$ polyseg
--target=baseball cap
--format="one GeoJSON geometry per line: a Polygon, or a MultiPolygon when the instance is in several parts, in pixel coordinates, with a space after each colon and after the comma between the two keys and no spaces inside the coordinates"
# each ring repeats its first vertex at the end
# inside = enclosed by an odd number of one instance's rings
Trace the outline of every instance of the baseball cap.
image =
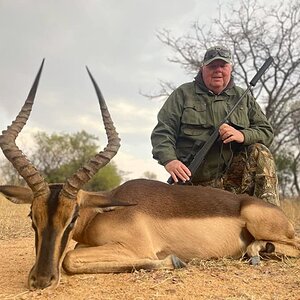
{"type": "Polygon", "coordinates": [[[205,52],[204,58],[202,62],[203,65],[207,65],[211,63],[212,61],[217,60],[219,59],[231,64],[232,64],[232,58],[231,51],[225,47],[223,46],[215,46],[210,48],[205,52]]]}

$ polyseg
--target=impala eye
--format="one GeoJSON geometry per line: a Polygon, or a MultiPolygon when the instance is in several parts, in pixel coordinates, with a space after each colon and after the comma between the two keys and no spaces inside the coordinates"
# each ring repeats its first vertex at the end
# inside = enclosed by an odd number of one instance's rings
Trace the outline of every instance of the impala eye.
{"type": "Polygon", "coordinates": [[[73,217],[69,225],[68,226],[71,230],[74,226],[76,221],[79,216],[79,209],[78,204],[75,209],[75,213],[74,211],[73,217]]]}
{"type": "Polygon", "coordinates": [[[71,230],[73,228],[78,217],[78,215],[77,215],[75,216],[74,216],[72,220],[68,226],[71,230]]]}

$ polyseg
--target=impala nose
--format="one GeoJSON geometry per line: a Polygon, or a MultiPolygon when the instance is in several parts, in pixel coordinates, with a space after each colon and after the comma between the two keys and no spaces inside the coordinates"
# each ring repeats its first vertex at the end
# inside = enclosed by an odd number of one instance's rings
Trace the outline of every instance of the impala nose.
{"type": "Polygon", "coordinates": [[[29,279],[29,283],[28,283],[30,291],[31,290],[40,289],[44,289],[50,287],[55,286],[57,281],[55,276],[54,275],[50,276],[42,276],[30,275],[29,279]]]}

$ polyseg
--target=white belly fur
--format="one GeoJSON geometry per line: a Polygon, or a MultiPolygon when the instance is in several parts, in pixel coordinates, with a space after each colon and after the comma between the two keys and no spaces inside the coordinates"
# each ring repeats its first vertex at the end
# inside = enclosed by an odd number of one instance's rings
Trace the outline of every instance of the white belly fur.
{"type": "Polygon", "coordinates": [[[157,233],[153,232],[154,242],[154,249],[157,244],[157,253],[164,254],[174,254],[183,259],[189,260],[195,258],[204,258],[202,259],[225,257],[240,257],[245,250],[247,245],[241,238],[241,233],[242,229],[245,225],[242,221],[236,218],[212,217],[214,218],[192,219],[176,219],[164,220],[163,225],[155,226],[157,233]]]}

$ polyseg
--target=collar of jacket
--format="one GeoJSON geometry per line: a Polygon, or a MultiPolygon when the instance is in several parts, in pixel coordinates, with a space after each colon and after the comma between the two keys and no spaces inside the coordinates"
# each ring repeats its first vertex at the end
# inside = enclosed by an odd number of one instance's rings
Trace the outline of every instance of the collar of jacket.
{"type": "MultiPolygon", "coordinates": [[[[207,88],[203,80],[201,69],[196,76],[195,79],[196,93],[199,94],[205,94],[216,95],[215,93],[207,88]]],[[[228,95],[234,95],[235,93],[234,89],[233,88],[235,85],[234,80],[232,75],[231,78],[228,84],[224,90],[222,91],[220,95],[224,93],[228,95]]]]}

